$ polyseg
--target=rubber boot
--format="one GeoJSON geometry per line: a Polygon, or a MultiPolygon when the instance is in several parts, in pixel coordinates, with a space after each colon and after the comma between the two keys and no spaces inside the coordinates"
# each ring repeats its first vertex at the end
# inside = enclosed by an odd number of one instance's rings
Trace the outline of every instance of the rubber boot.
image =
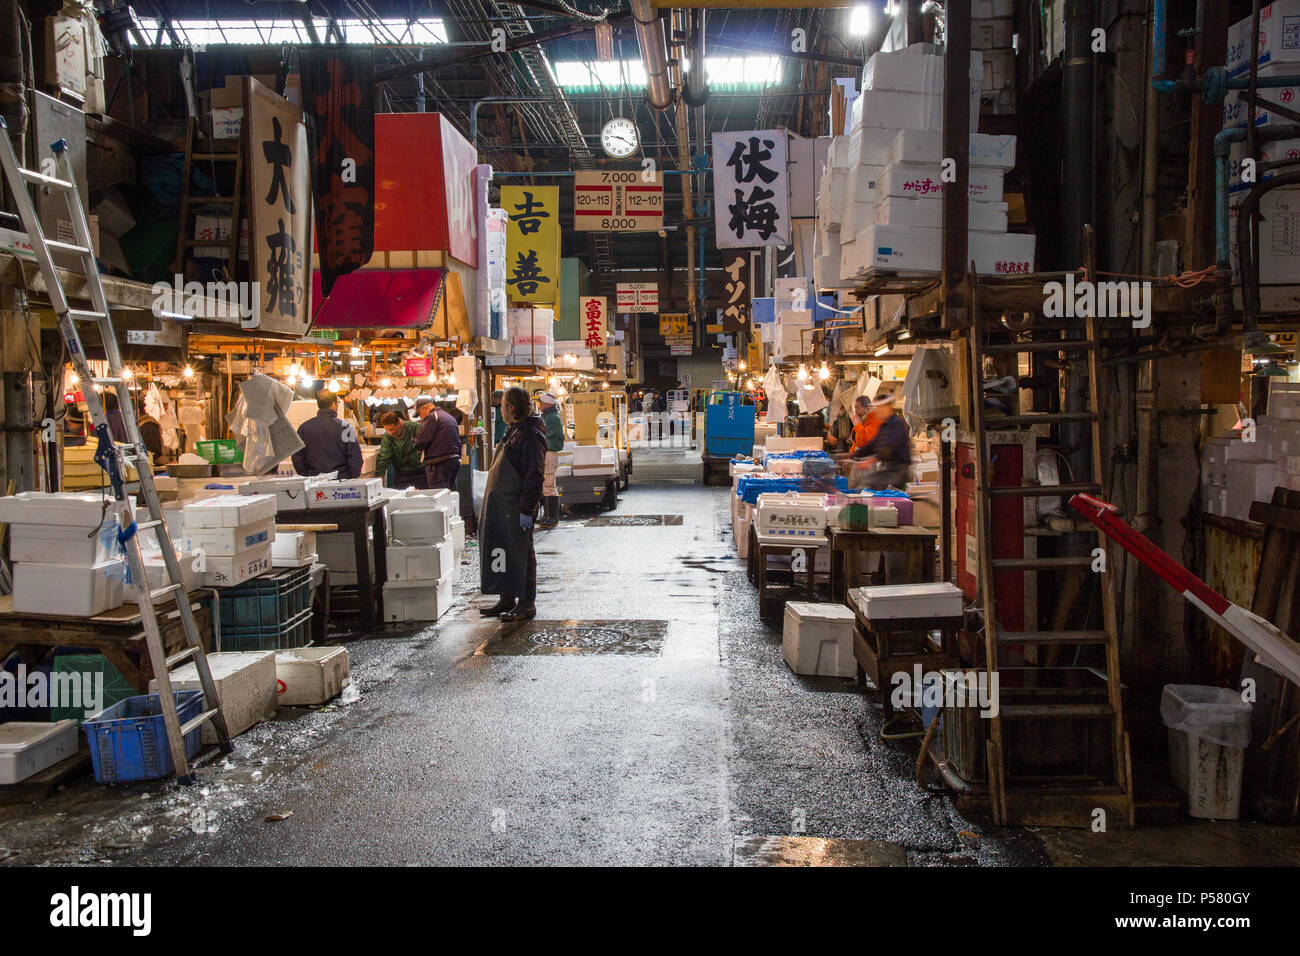
{"type": "Polygon", "coordinates": [[[558,496],[545,496],[543,500],[544,502],[544,516],[538,524],[539,528],[547,530],[556,527],[559,522],[559,501],[558,496]]]}
{"type": "Polygon", "coordinates": [[[494,606],[484,608],[480,608],[479,612],[482,616],[489,617],[501,615],[505,612],[510,610],[516,606],[517,601],[515,597],[511,596],[502,595],[494,606]]]}
{"type": "Polygon", "coordinates": [[[507,622],[521,621],[536,617],[536,611],[535,604],[531,603],[525,604],[521,602],[516,604],[513,608],[500,614],[500,620],[507,622]]]}

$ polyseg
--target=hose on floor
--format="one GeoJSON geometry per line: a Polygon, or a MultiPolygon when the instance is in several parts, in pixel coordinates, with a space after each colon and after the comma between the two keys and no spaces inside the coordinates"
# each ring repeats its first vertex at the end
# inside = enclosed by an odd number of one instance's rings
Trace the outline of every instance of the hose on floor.
{"type": "Polygon", "coordinates": [[[942,716],[942,710],[938,710],[931,720],[922,741],[916,767],[916,777],[917,783],[922,789],[926,789],[923,777],[924,766],[930,744],[939,721],[942,716]]]}
{"type": "Polygon", "coordinates": [[[918,730],[899,733],[889,733],[889,727],[901,721],[910,722],[907,718],[895,718],[885,722],[879,733],[881,740],[896,740],[916,738],[925,736],[925,731],[918,730]]]}

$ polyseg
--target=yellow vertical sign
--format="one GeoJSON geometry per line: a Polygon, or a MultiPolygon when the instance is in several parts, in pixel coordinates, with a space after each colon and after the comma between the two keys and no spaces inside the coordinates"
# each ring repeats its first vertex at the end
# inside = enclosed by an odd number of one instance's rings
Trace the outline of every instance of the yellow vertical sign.
{"type": "Polygon", "coordinates": [[[559,187],[503,186],[501,190],[501,203],[508,216],[506,240],[506,285],[509,299],[515,302],[543,304],[559,302],[558,290],[560,279],[560,227],[558,219],[559,187]]]}

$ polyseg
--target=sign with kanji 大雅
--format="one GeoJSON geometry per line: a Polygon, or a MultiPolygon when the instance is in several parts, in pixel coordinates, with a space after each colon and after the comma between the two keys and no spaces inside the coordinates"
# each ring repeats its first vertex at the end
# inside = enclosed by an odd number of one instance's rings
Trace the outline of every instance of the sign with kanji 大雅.
{"type": "Polygon", "coordinates": [[[602,231],[625,232],[659,231],[663,225],[663,174],[657,170],[652,177],[640,170],[580,170],[575,172],[574,227],[576,231],[602,231]]]}
{"type": "Polygon", "coordinates": [[[718,248],[790,245],[791,239],[787,151],[788,145],[785,132],[777,130],[714,133],[712,137],[713,155],[715,220],[718,248]]]}
{"type": "Polygon", "coordinates": [[[584,346],[589,349],[600,349],[606,345],[607,301],[605,297],[591,296],[579,296],[579,324],[584,346]]]}
{"type": "Polygon", "coordinates": [[[748,249],[725,253],[723,257],[724,285],[726,296],[725,303],[721,311],[723,333],[736,333],[749,328],[752,316],[751,255],[748,249]]]}
{"type": "Polygon", "coordinates": [[[616,312],[620,314],[657,313],[659,309],[658,284],[653,282],[616,283],[616,312]]]}
{"type": "Polygon", "coordinates": [[[506,285],[508,298],[515,302],[554,304],[558,299],[560,264],[560,226],[558,220],[559,187],[533,186],[501,186],[501,203],[508,216],[506,235],[506,285]]]}

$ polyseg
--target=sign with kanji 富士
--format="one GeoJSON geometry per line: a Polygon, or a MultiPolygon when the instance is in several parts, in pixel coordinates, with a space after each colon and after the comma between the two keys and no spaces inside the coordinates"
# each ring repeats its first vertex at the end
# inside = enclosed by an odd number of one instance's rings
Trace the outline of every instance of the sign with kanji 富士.
{"type": "Polygon", "coordinates": [[[659,308],[657,283],[649,282],[616,283],[616,311],[620,314],[657,313],[659,308]]]}
{"type": "Polygon", "coordinates": [[[665,337],[689,335],[689,319],[686,313],[661,313],[659,320],[660,334],[665,337]]]}
{"type": "Polygon", "coordinates": [[[779,130],[716,133],[712,134],[715,219],[718,248],[790,245],[791,240],[787,151],[788,146],[786,134],[779,130]]]}
{"type": "Polygon", "coordinates": [[[579,231],[605,231],[626,232],[659,231],[663,225],[663,173],[658,171],[648,178],[642,171],[580,170],[575,173],[574,214],[574,228],[579,231]]]}
{"type": "Polygon", "coordinates": [[[726,300],[721,312],[722,322],[722,332],[727,333],[736,333],[750,328],[752,315],[751,264],[751,255],[748,249],[725,253],[723,257],[724,285],[726,300]]]}
{"type": "Polygon", "coordinates": [[[559,187],[533,186],[501,186],[501,203],[508,216],[506,235],[506,281],[507,295],[510,301],[532,303],[552,303],[557,301],[560,272],[560,226],[558,220],[559,187]]]}
{"type": "Polygon", "coordinates": [[[300,109],[251,78],[245,77],[247,171],[249,176],[250,257],[258,309],[244,327],[302,333],[309,326],[312,241],[311,229],[312,199],[310,176],[311,161],[300,109]]]}
{"type": "Polygon", "coordinates": [[[606,345],[607,302],[605,297],[579,296],[579,324],[584,346],[589,349],[601,349],[606,345]]]}

